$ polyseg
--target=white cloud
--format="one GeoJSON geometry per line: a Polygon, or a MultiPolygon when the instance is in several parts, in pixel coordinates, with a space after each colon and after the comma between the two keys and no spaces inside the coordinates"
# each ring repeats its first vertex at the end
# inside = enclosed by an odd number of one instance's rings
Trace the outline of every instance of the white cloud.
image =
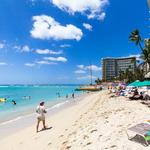
{"type": "Polygon", "coordinates": [[[50,0],[52,3],[60,9],[69,13],[69,14],[73,14],[77,12],[85,15],[90,19],[94,19],[95,18],[99,20],[103,20],[105,16],[104,7],[109,3],[108,0],[50,0]]]}
{"type": "Polygon", "coordinates": [[[30,67],[34,67],[35,65],[35,63],[26,63],[23,65],[30,67]]]}
{"type": "Polygon", "coordinates": [[[67,44],[63,44],[59,46],[62,48],[72,47],[70,46],[72,45],[67,44]]]}
{"type": "Polygon", "coordinates": [[[101,71],[101,67],[99,67],[95,65],[89,65],[91,66],[86,66],[86,69],[91,69],[93,71],[101,71]]]}
{"type": "Polygon", "coordinates": [[[136,60],[140,61],[144,61],[140,58],[142,56],[139,54],[132,54],[126,57],[136,57],[136,60]]]}
{"type": "Polygon", "coordinates": [[[21,48],[21,52],[30,52],[31,50],[28,45],[26,45],[21,48]]]}
{"type": "Polygon", "coordinates": [[[4,43],[0,43],[0,49],[2,49],[6,46],[5,45],[4,43]]]}
{"type": "MultiPolygon", "coordinates": [[[[91,76],[89,75],[85,76],[82,76],[76,78],[79,80],[84,80],[91,79],[91,76]]],[[[92,79],[96,79],[97,77],[96,76],[92,76],[92,79]]]]}
{"type": "Polygon", "coordinates": [[[46,54],[44,55],[49,54],[58,55],[63,53],[63,51],[55,51],[47,49],[38,49],[34,51],[38,54],[46,54]]]}
{"type": "Polygon", "coordinates": [[[77,67],[82,70],[90,70],[91,69],[93,71],[101,71],[101,67],[99,67],[95,65],[91,65],[87,66],[83,65],[78,65],[77,67]]]}
{"type": "Polygon", "coordinates": [[[0,66],[4,66],[9,65],[5,62],[0,62],[0,66]]]}
{"type": "Polygon", "coordinates": [[[83,65],[78,65],[76,66],[80,69],[84,69],[86,67],[83,65]]]}
{"type": "Polygon", "coordinates": [[[83,74],[87,72],[83,70],[82,70],[77,70],[73,73],[79,74],[83,74]]]}
{"type": "Polygon", "coordinates": [[[131,54],[128,56],[126,57],[134,57],[138,58],[142,55],[138,54],[131,54]]]}
{"type": "Polygon", "coordinates": [[[31,52],[33,50],[27,45],[22,46],[16,45],[15,45],[12,47],[18,51],[16,52],[31,52]]]}
{"type": "Polygon", "coordinates": [[[92,26],[90,24],[84,23],[83,22],[83,26],[86,27],[84,28],[90,31],[92,31],[92,26]]]}
{"type": "Polygon", "coordinates": [[[60,62],[67,62],[67,59],[64,57],[44,57],[45,60],[53,61],[60,62]]]}
{"type": "Polygon", "coordinates": [[[75,40],[79,41],[82,37],[83,35],[82,30],[71,24],[67,24],[66,26],[61,25],[59,22],[55,21],[55,19],[50,16],[44,15],[40,15],[42,16],[33,16],[33,18],[32,18],[34,22],[32,30],[30,32],[31,36],[34,38],[45,40],[44,39],[64,40],[75,40]]]}
{"type": "Polygon", "coordinates": [[[21,48],[21,46],[15,45],[14,44],[13,49],[15,49],[20,50],[21,48]]]}
{"type": "Polygon", "coordinates": [[[104,12],[100,14],[98,18],[100,20],[104,20],[106,16],[106,13],[104,12]]]}
{"type": "Polygon", "coordinates": [[[37,61],[33,63],[25,63],[24,65],[28,67],[33,67],[37,65],[54,65],[58,63],[54,62],[53,62],[42,60],[38,61],[37,61]]]}
{"type": "Polygon", "coordinates": [[[42,60],[43,61],[38,61],[35,63],[42,65],[54,65],[58,63],[46,61],[42,60]]]}

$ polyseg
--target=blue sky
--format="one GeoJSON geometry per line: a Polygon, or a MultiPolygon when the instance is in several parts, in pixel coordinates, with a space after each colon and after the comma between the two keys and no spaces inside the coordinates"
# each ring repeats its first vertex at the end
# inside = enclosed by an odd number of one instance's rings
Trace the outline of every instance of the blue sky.
{"type": "Polygon", "coordinates": [[[0,9],[0,68],[1,72],[0,77],[0,84],[27,84],[52,83],[50,84],[59,83],[90,83],[89,74],[89,69],[92,62],[93,74],[93,81],[97,77],[101,77],[101,58],[106,57],[120,57],[139,54],[140,52],[136,46],[128,40],[129,33],[135,29],[139,29],[143,37],[145,38],[149,36],[149,22],[148,20],[149,16],[147,4],[147,0],[128,0],[124,1],[116,0],[71,0],[11,0],[1,0],[0,9]]]}

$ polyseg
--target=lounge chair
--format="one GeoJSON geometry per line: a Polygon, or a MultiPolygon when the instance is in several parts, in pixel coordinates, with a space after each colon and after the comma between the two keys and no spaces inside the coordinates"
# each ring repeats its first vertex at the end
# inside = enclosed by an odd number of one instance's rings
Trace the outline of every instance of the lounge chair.
{"type": "Polygon", "coordinates": [[[146,123],[141,123],[139,124],[138,124],[130,128],[128,128],[127,134],[129,140],[135,141],[145,145],[145,146],[149,146],[150,142],[150,124],[146,123]],[[136,135],[134,134],[135,135],[131,137],[130,135],[129,137],[129,132],[128,131],[132,131],[132,132],[136,133],[136,135]]]}

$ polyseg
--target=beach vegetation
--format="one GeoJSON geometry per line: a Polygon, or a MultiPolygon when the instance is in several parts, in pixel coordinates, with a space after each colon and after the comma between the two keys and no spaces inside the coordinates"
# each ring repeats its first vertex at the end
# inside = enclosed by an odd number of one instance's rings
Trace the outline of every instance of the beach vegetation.
{"type": "Polygon", "coordinates": [[[125,81],[126,83],[130,83],[136,80],[144,81],[142,80],[144,80],[144,76],[149,72],[150,72],[150,66],[149,68],[150,64],[150,40],[149,38],[145,39],[142,38],[140,33],[138,29],[137,29],[133,31],[132,31],[129,36],[129,40],[132,42],[133,42],[139,47],[141,55],[140,53],[140,61],[136,61],[138,62],[134,71],[134,72],[130,70],[130,67],[124,71],[121,71],[120,69],[119,75],[116,79],[121,81],[125,81]]]}
{"type": "Polygon", "coordinates": [[[95,82],[98,86],[99,85],[102,83],[102,80],[98,78],[95,80],[95,82]]]}
{"type": "Polygon", "coordinates": [[[145,67],[145,72],[142,73],[147,74],[149,71],[150,73],[150,39],[148,38],[144,39],[142,38],[138,29],[137,29],[133,31],[132,31],[129,36],[129,40],[132,42],[133,42],[138,46],[139,46],[141,52],[141,56],[140,57],[142,61],[140,65],[139,63],[139,66],[143,66],[142,70],[143,68],[143,71],[145,67]]]}

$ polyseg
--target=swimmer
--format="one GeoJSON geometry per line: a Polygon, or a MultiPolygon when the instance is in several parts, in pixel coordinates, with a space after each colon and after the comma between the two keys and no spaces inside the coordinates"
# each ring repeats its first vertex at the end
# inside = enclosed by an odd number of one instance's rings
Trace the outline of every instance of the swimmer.
{"type": "Polygon", "coordinates": [[[12,104],[15,105],[16,105],[16,101],[12,100],[12,104]]]}

